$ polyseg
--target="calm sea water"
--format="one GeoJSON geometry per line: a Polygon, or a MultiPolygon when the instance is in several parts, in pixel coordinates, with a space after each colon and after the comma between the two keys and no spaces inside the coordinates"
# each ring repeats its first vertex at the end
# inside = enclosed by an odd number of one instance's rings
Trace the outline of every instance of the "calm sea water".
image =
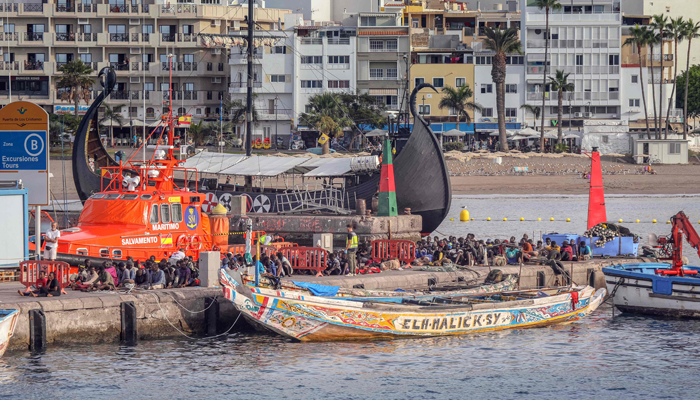
{"type": "MultiPolygon", "coordinates": [[[[373,342],[298,343],[270,334],[235,329],[227,336],[215,339],[143,341],[133,348],[111,344],[58,347],[52,346],[45,355],[33,356],[26,352],[11,352],[0,359],[0,398],[154,398],[185,399],[197,398],[384,399],[416,399],[629,398],[697,398],[700,389],[700,321],[674,320],[635,316],[612,316],[611,308],[605,305],[589,318],[570,325],[538,329],[485,333],[466,336],[373,342]]],[[[482,197],[456,197],[451,215],[457,221],[444,223],[438,230],[445,234],[461,235],[471,232],[483,237],[502,237],[536,231],[582,232],[585,228],[586,199],[579,197],[482,197]],[[459,223],[458,216],[462,206],[466,206],[474,218],[483,219],[489,216],[500,221],[459,223]],[[511,219],[540,217],[547,222],[502,222],[503,215],[511,219]],[[568,217],[572,223],[558,222],[568,217]]],[[[700,197],[616,197],[608,196],[609,219],[644,220],[658,219],[662,224],[629,224],[637,234],[667,234],[671,229],[664,221],[682,209],[696,222],[700,217],[700,197]]]]}

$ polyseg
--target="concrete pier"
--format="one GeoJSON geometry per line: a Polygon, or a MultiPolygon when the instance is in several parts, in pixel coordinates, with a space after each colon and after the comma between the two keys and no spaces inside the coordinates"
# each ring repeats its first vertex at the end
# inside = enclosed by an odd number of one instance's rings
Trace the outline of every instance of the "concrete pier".
{"type": "MultiPolygon", "coordinates": [[[[48,348],[65,343],[85,343],[118,342],[120,337],[121,323],[120,306],[122,302],[133,302],[136,308],[138,339],[155,339],[182,336],[170,323],[190,336],[206,336],[205,301],[215,297],[219,300],[219,316],[217,323],[220,332],[225,331],[231,327],[238,314],[231,304],[221,296],[221,288],[191,288],[133,292],[132,294],[102,293],[87,293],[68,290],[69,295],[49,298],[20,297],[16,290],[25,288],[22,284],[14,283],[0,283],[0,308],[20,309],[21,313],[14,335],[10,342],[9,350],[26,350],[29,345],[29,310],[40,309],[45,313],[48,348]]],[[[439,285],[476,280],[481,283],[492,269],[499,269],[505,274],[521,274],[520,287],[553,286],[563,284],[562,275],[557,274],[548,266],[529,265],[523,266],[511,265],[503,267],[473,267],[452,272],[421,271],[417,268],[400,271],[385,271],[381,273],[349,277],[339,276],[314,277],[309,275],[296,275],[289,279],[351,288],[361,284],[366,289],[382,289],[387,290],[401,289],[427,290],[430,283],[439,285]]],[[[649,259],[639,258],[635,259],[597,259],[585,262],[564,263],[565,270],[573,272],[573,282],[581,285],[590,284],[596,288],[605,287],[605,280],[600,268],[613,264],[654,261],[649,259]]],[[[235,332],[247,325],[242,317],[231,331],[235,332]]]]}

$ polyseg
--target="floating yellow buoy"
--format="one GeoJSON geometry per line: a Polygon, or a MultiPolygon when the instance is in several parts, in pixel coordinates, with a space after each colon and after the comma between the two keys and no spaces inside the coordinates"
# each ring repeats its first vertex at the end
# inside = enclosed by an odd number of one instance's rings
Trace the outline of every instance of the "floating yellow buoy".
{"type": "Polygon", "coordinates": [[[491,218],[489,217],[488,216],[486,220],[488,221],[491,221],[491,218]]]}
{"type": "Polygon", "coordinates": [[[671,221],[667,221],[666,224],[671,224],[671,221]]]}
{"type": "Polygon", "coordinates": [[[460,221],[467,222],[465,221],[469,221],[470,217],[469,212],[466,210],[461,210],[460,213],[460,221]]]}
{"type": "Polygon", "coordinates": [[[639,223],[641,221],[638,219],[636,219],[635,223],[639,223]]]}
{"type": "Polygon", "coordinates": [[[521,216],[520,221],[524,221],[525,220],[523,216],[522,218],[521,216]]]}
{"type": "Polygon", "coordinates": [[[623,221],[624,220],[620,219],[619,218],[618,223],[623,223],[623,221]]]}
{"type": "Polygon", "coordinates": [[[541,221],[541,218],[537,218],[537,221],[541,221]]]}
{"type": "Polygon", "coordinates": [[[654,219],[653,218],[652,223],[657,223],[657,221],[658,220],[654,219]]]}
{"type": "Polygon", "coordinates": [[[454,218],[451,218],[450,221],[454,221],[454,218]]]}
{"type": "Polygon", "coordinates": [[[566,222],[571,222],[571,220],[572,219],[568,218],[567,217],[566,222]]]}
{"type": "Polygon", "coordinates": [[[504,216],[503,221],[507,221],[507,217],[506,219],[504,216]]]}
{"type": "Polygon", "coordinates": [[[552,217],[551,216],[550,221],[554,221],[554,218],[552,217]]]}
{"type": "Polygon", "coordinates": [[[471,221],[474,221],[474,218],[471,218],[471,221]]]}

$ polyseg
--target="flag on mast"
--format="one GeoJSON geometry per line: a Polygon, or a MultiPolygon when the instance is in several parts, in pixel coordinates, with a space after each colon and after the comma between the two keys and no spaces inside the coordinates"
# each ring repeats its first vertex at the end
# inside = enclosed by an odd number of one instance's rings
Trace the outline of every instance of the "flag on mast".
{"type": "Polygon", "coordinates": [[[192,116],[190,115],[185,115],[178,118],[178,124],[181,125],[190,125],[192,116]]]}

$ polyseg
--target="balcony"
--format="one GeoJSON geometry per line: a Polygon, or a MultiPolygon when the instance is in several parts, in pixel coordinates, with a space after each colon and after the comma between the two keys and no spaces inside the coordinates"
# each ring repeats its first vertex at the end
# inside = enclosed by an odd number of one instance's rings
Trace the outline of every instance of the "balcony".
{"type": "Polygon", "coordinates": [[[349,45],[350,43],[350,38],[328,38],[328,45],[349,45]]]}
{"type": "Polygon", "coordinates": [[[113,100],[128,100],[129,98],[129,91],[114,91],[110,94],[110,98],[113,100]]]}
{"type": "Polygon", "coordinates": [[[350,64],[344,64],[346,63],[339,64],[334,63],[330,64],[327,64],[327,69],[332,70],[343,70],[350,69],[350,64]]]}
{"type": "Polygon", "coordinates": [[[675,80],[673,79],[662,79],[658,77],[655,77],[652,82],[652,80],[650,76],[648,79],[648,83],[651,84],[659,84],[663,81],[664,84],[670,84],[674,83],[675,80]]]}
{"type": "Polygon", "coordinates": [[[60,12],[75,12],[75,6],[72,4],[56,4],[55,6],[55,10],[57,13],[60,12]]]}
{"type": "Polygon", "coordinates": [[[16,13],[19,11],[19,7],[18,3],[2,3],[4,4],[0,4],[0,12],[7,13],[16,13]]]}
{"type": "Polygon", "coordinates": [[[388,46],[390,47],[370,47],[368,51],[371,52],[398,52],[398,48],[393,46],[388,46]]]}
{"type": "Polygon", "coordinates": [[[23,3],[23,11],[26,13],[43,13],[44,11],[44,4],[42,3],[23,3]]]}
{"type": "Polygon", "coordinates": [[[175,42],[176,36],[176,34],[172,33],[163,33],[162,32],[161,37],[162,42],[175,42]]]}
{"type": "MultiPolygon", "coordinates": [[[[236,54],[231,54],[229,58],[229,64],[247,64],[247,54],[243,52],[244,53],[236,54]]],[[[263,59],[263,55],[262,52],[258,52],[256,51],[253,55],[253,59],[254,63],[259,61],[263,59]]]]}
{"type": "Polygon", "coordinates": [[[113,5],[109,5],[109,12],[118,14],[123,13],[129,13],[130,9],[130,6],[126,4],[111,4],[113,5]]]}
{"type": "Polygon", "coordinates": [[[77,36],[73,33],[56,33],[55,36],[55,40],[58,42],[74,42],[77,36]]]}
{"type": "MultiPolygon", "coordinates": [[[[613,40],[584,40],[580,39],[570,40],[563,40],[553,39],[549,41],[549,49],[575,49],[590,48],[597,49],[610,48],[614,49],[620,47],[620,42],[613,40]]],[[[527,47],[530,49],[544,49],[546,41],[542,39],[537,39],[535,40],[527,40],[527,47]]]]}
{"type": "Polygon", "coordinates": [[[28,42],[42,42],[44,39],[44,32],[25,32],[24,35],[24,40],[28,42]]]}
{"type": "MultiPolygon", "coordinates": [[[[247,82],[243,81],[244,82],[235,81],[230,83],[229,88],[229,93],[245,93],[247,90],[247,82]]],[[[256,81],[254,82],[253,83],[253,87],[256,88],[261,88],[262,86],[262,82],[256,81]]]]}
{"type": "Polygon", "coordinates": [[[0,61],[0,70],[5,71],[15,71],[19,70],[19,65],[18,61],[11,61],[13,62],[7,61],[0,61]]]}
{"type": "MultiPolygon", "coordinates": [[[[617,102],[620,98],[620,91],[610,91],[608,92],[565,92],[563,95],[563,100],[565,106],[571,97],[571,101],[612,101],[617,102]]],[[[542,101],[542,92],[528,92],[526,97],[528,101],[542,101]]],[[[558,92],[547,92],[545,95],[545,100],[554,102],[558,102],[558,92]]]]}
{"type": "Polygon", "coordinates": [[[7,32],[5,33],[0,33],[0,40],[5,41],[18,41],[18,33],[16,32],[7,32]]]}
{"type": "MultiPolygon", "coordinates": [[[[616,22],[621,20],[620,12],[607,12],[609,13],[587,14],[574,14],[550,13],[549,18],[550,24],[559,22],[566,23],[574,23],[579,21],[592,22],[616,22]]],[[[544,12],[540,13],[533,13],[530,12],[526,13],[527,19],[527,23],[539,25],[535,23],[540,23],[544,26],[546,22],[546,16],[544,12]]]]}
{"type": "Polygon", "coordinates": [[[129,34],[127,33],[111,33],[110,32],[109,37],[110,42],[129,42],[129,34]]]}
{"type": "Polygon", "coordinates": [[[304,45],[322,45],[323,43],[323,39],[321,38],[302,38],[301,40],[301,44],[304,45]]]}
{"type": "Polygon", "coordinates": [[[271,109],[266,108],[256,107],[256,109],[262,120],[288,120],[292,118],[293,112],[291,109],[285,109],[281,108],[271,109]]]}
{"type": "Polygon", "coordinates": [[[78,33],[74,35],[76,35],[78,42],[97,42],[97,33],[78,33]]]}
{"type": "Polygon", "coordinates": [[[43,71],[44,69],[44,62],[40,61],[25,61],[24,64],[24,68],[22,68],[26,71],[43,71]]]}
{"type": "Polygon", "coordinates": [[[116,71],[129,71],[129,63],[125,62],[110,62],[110,67],[111,67],[116,71]]]}
{"type": "Polygon", "coordinates": [[[173,63],[165,62],[161,62],[161,67],[162,71],[170,71],[170,67],[172,63],[172,72],[179,72],[186,71],[184,72],[193,71],[197,71],[197,63],[193,62],[171,62],[173,63]]]}
{"type": "Polygon", "coordinates": [[[75,6],[77,7],[77,12],[82,13],[80,12],[88,13],[92,13],[97,11],[97,5],[95,4],[87,4],[79,3],[75,6]]]}
{"type": "Polygon", "coordinates": [[[193,34],[188,34],[178,33],[177,36],[177,41],[180,43],[192,43],[197,41],[197,35],[193,34]]]}

